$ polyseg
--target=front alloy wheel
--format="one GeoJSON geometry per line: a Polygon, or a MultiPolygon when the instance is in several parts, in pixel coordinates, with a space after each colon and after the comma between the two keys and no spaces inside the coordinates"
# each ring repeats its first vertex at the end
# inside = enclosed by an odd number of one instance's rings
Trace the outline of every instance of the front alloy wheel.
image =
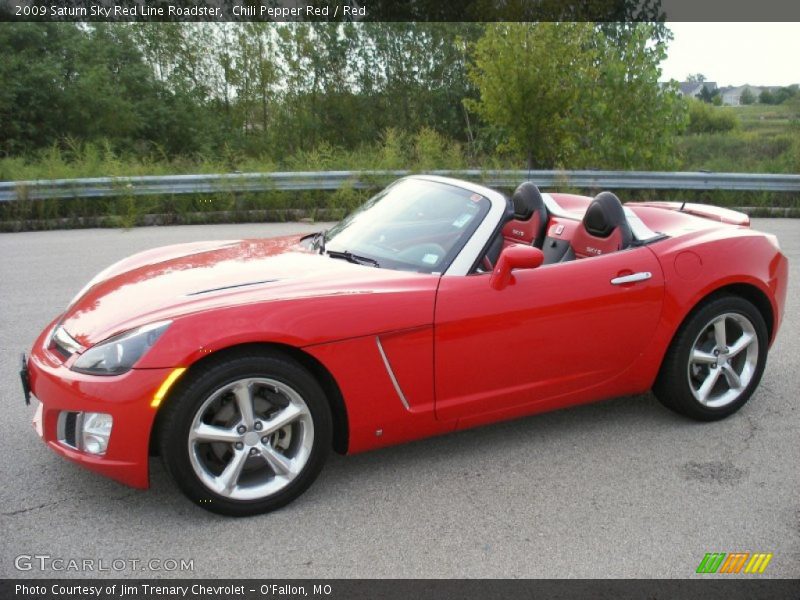
{"type": "Polygon", "coordinates": [[[187,496],[206,509],[227,515],[244,516],[266,512],[282,506],[300,495],[313,481],[321,468],[331,444],[332,427],[329,406],[317,381],[300,364],[278,355],[243,355],[212,361],[210,366],[190,375],[164,409],[160,425],[160,440],[162,456],[170,473],[187,496]]]}
{"type": "Polygon", "coordinates": [[[189,456],[195,473],[206,487],[218,494],[236,500],[250,500],[264,497],[280,491],[296,478],[308,461],[314,441],[314,427],[310,412],[305,402],[296,390],[274,379],[262,378],[245,378],[226,384],[209,396],[196,413],[189,435],[189,456]]]}

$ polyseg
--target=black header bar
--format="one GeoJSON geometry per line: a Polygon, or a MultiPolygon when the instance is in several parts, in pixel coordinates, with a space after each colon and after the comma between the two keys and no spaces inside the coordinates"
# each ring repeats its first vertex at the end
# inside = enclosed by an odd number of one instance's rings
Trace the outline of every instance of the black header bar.
{"type": "Polygon", "coordinates": [[[46,580],[0,580],[0,597],[4,600],[153,600],[157,599],[196,600],[360,600],[444,600],[457,599],[504,600],[514,598],[529,598],[539,600],[574,598],[611,599],[659,599],[749,600],[796,600],[800,594],[800,581],[767,579],[756,576],[712,577],[707,579],[675,580],[367,580],[291,580],[267,579],[231,580],[163,579],[159,580],[81,579],[46,580]]]}
{"type": "Polygon", "coordinates": [[[114,22],[137,21],[207,21],[211,22],[262,21],[285,22],[301,21],[430,22],[557,21],[627,22],[648,21],[691,21],[700,22],[787,21],[800,22],[800,2],[790,0],[651,0],[301,0],[0,0],[0,21],[91,21],[114,22]]]}

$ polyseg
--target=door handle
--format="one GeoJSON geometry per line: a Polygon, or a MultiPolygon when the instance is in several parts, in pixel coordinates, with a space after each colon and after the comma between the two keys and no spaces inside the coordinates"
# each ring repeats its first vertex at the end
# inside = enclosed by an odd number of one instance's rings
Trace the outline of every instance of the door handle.
{"type": "Polygon", "coordinates": [[[652,276],[652,272],[637,272],[629,275],[621,276],[611,279],[610,283],[613,285],[621,285],[643,281],[650,279],[652,276]]]}

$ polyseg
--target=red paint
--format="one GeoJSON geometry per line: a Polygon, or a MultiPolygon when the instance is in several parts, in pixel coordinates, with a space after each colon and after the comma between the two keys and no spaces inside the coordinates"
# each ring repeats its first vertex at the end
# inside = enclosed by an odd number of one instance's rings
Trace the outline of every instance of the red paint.
{"type": "Polygon", "coordinates": [[[156,412],[148,406],[154,393],[171,369],[133,370],[120,376],[108,377],[95,377],[74,372],[61,363],[61,358],[43,347],[48,328],[36,342],[28,363],[31,376],[31,384],[35,394],[42,402],[42,437],[49,447],[61,455],[97,472],[136,488],[147,488],[149,484],[148,467],[149,434],[156,412]],[[102,458],[81,453],[57,442],[57,419],[62,410],[110,413],[114,419],[114,424],[107,452],[102,458]]]}
{"type": "MultiPolygon", "coordinates": [[[[658,261],[649,248],[638,248],[631,251],[515,272],[513,284],[498,292],[490,286],[486,275],[442,279],[436,305],[436,395],[437,415],[443,419],[489,414],[522,405],[534,406],[554,397],[598,387],[616,378],[637,360],[658,324],[663,300],[663,279],[658,261]],[[608,281],[626,271],[653,271],[653,278],[631,288],[612,286],[608,281]]],[[[630,393],[646,383],[623,379],[613,393],[630,393]]]]}
{"type": "Polygon", "coordinates": [[[572,240],[577,230],[581,225],[580,220],[574,220],[561,217],[551,217],[550,220],[547,231],[546,236],[558,240],[572,240]]]}
{"type": "Polygon", "coordinates": [[[750,221],[749,216],[743,213],[729,209],[709,205],[692,203],[668,202],[654,202],[634,202],[627,204],[632,208],[638,206],[653,207],[677,211],[699,216],[729,224],[743,226],[750,226],[750,221]]]}
{"type": "Polygon", "coordinates": [[[514,243],[520,243],[531,244],[535,241],[536,235],[539,231],[541,226],[541,217],[537,211],[530,218],[525,221],[521,221],[516,219],[510,221],[503,227],[504,247],[514,243]]]}
{"type": "Polygon", "coordinates": [[[571,244],[577,259],[603,255],[615,252],[621,248],[622,237],[618,227],[611,234],[604,238],[595,236],[589,233],[585,227],[578,227],[572,239],[571,244]]]}
{"type": "MultiPolygon", "coordinates": [[[[767,237],[746,227],[742,219],[712,207],[702,207],[705,218],[653,203],[630,206],[651,229],[671,236],[650,245],[536,268],[533,249],[508,247],[497,265],[507,269],[501,287],[490,284],[495,274],[444,277],[364,267],[310,253],[298,245],[299,237],[178,245],[138,254],[112,267],[64,313],[62,321],[67,331],[87,347],[119,332],[166,318],[174,323],[132,370],[118,377],[96,377],[75,373],[44,345],[49,328],[35,342],[29,363],[33,392],[43,403],[43,438],[54,451],[91,469],[137,487],[147,487],[149,437],[156,412],[148,403],[172,367],[188,367],[210,353],[243,343],[262,342],[289,345],[312,356],[328,370],[340,388],[347,411],[349,453],[353,453],[513,417],[650,389],[672,337],[690,310],[707,295],[728,284],[748,284],[763,292],[773,309],[773,339],[779,327],[786,298],[788,263],[767,237]],[[115,421],[108,453],[99,459],[65,448],[56,441],[56,419],[60,410],[109,412],[115,421]],[[640,271],[652,272],[650,280],[622,286],[609,285],[612,278],[640,271]],[[378,348],[379,339],[408,407],[403,404],[378,348]]],[[[573,241],[588,197],[553,194],[569,216],[550,219],[548,236],[573,241]]]]}
{"type": "Polygon", "coordinates": [[[516,282],[512,271],[516,269],[534,269],[542,265],[544,258],[542,251],[535,247],[519,244],[512,244],[505,249],[501,254],[491,276],[490,283],[493,290],[501,290],[508,286],[516,282]]]}
{"type": "Polygon", "coordinates": [[[682,278],[690,281],[696,278],[701,274],[703,266],[701,258],[693,252],[689,251],[684,251],[675,256],[674,266],[676,274],[682,278]]]}

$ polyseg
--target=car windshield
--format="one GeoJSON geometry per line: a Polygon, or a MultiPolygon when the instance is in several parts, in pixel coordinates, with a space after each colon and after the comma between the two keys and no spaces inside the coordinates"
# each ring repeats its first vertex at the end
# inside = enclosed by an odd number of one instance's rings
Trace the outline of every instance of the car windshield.
{"type": "Polygon", "coordinates": [[[330,256],[379,267],[428,273],[443,273],[489,212],[491,202],[479,193],[442,182],[413,178],[399,181],[375,196],[325,234],[325,250],[330,256]]]}

